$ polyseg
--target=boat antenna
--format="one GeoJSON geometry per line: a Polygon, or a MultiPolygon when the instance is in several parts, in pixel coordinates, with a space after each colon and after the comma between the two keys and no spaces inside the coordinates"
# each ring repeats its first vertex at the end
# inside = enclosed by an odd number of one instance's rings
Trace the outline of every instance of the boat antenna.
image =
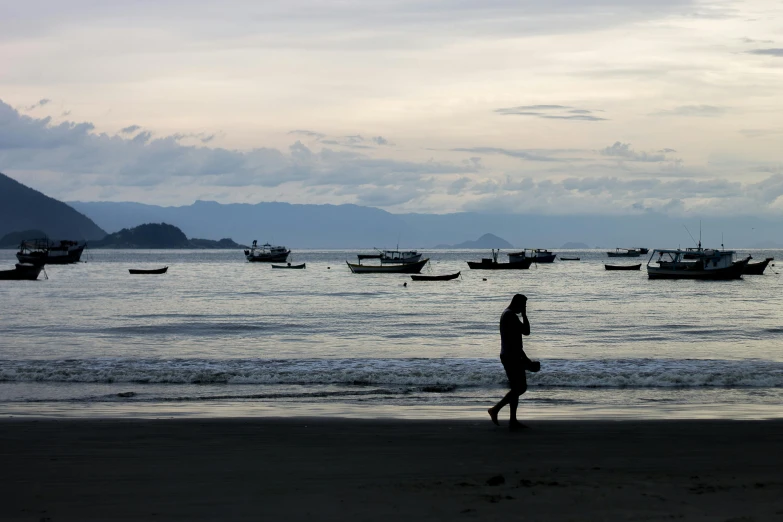
{"type": "MultiPolygon", "coordinates": [[[[696,243],[697,243],[695,239],[691,233],[689,232],[688,227],[683,224],[683,226],[695,244],[696,243]]],[[[700,247],[701,242],[699,240],[698,245],[700,247]]]]}

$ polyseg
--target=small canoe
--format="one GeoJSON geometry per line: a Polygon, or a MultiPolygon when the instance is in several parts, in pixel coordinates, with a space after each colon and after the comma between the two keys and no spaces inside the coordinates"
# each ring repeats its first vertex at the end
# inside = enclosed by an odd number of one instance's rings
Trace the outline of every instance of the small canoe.
{"type": "Polygon", "coordinates": [[[775,259],[773,257],[769,257],[763,261],[756,263],[749,263],[744,267],[743,275],[763,275],[764,271],[770,262],[775,259]]]}
{"type": "Polygon", "coordinates": [[[438,275],[411,275],[412,280],[417,281],[437,281],[452,280],[457,278],[460,276],[460,272],[452,274],[438,275]]]}
{"type": "Polygon", "coordinates": [[[640,262],[640,264],[630,265],[612,265],[606,264],[604,265],[606,270],[640,270],[641,264],[640,262]]]}
{"type": "Polygon", "coordinates": [[[15,269],[0,271],[0,280],[36,280],[43,269],[43,264],[19,263],[15,264],[15,269]]]}
{"type": "Polygon", "coordinates": [[[286,264],[288,265],[270,265],[275,269],[305,269],[306,267],[306,263],[299,264],[297,265],[293,265],[290,263],[286,264]]]}
{"type": "Polygon", "coordinates": [[[579,261],[580,259],[580,257],[564,257],[562,256],[560,257],[561,261],[579,261]]]}
{"type": "Polygon", "coordinates": [[[163,274],[167,272],[168,266],[162,268],[156,269],[129,269],[129,274],[163,274]]]}

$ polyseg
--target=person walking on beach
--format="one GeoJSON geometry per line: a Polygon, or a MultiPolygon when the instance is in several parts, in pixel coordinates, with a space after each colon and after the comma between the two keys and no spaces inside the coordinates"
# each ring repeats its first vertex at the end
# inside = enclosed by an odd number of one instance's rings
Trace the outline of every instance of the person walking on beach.
{"type": "Polygon", "coordinates": [[[540,368],[540,362],[529,360],[523,349],[522,336],[530,335],[530,325],[526,313],[527,296],[521,294],[516,294],[507,308],[503,311],[500,321],[500,327],[501,345],[500,358],[506,372],[511,390],[495,405],[487,410],[493,423],[499,426],[498,415],[503,406],[509,405],[510,411],[509,429],[513,430],[528,428],[517,420],[517,412],[519,397],[527,390],[526,376],[525,371],[538,372],[540,368]],[[521,313],[522,321],[516,315],[521,313]]]}

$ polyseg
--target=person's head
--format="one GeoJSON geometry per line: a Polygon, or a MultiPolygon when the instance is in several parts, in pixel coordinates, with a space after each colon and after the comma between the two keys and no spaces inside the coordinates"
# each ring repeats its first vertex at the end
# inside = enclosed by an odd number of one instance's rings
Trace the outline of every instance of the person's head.
{"type": "Polygon", "coordinates": [[[508,308],[516,313],[520,313],[524,311],[526,307],[527,297],[522,294],[515,294],[508,308]]]}

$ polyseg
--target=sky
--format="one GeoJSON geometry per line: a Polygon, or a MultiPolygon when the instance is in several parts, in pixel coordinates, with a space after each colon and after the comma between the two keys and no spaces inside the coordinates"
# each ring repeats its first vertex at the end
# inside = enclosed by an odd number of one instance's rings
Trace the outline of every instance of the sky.
{"type": "Polygon", "coordinates": [[[67,201],[130,201],[161,205],[186,205],[200,199],[225,203],[275,201],[317,204],[355,203],[398,212],[446,213],[460,211],[563,214],[632,214],[655,211],[673,215],[732,215],[783,216],[783,3],[776,1],[602,0],[265,0],[138,0],[120,3],[95,0],[32,0],[0,3],[0,171],[50,196],[67,201]]]}

